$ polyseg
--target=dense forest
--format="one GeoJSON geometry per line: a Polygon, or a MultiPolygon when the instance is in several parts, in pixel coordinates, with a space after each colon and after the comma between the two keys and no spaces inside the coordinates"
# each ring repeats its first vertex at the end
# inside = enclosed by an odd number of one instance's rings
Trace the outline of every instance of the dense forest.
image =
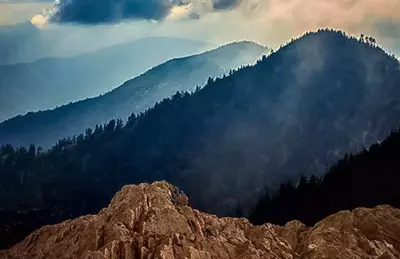
{"type": "MultiPolygon", "coordinates": [[[[330,163],[347,152],[353,152],[384,138],[400,124],[400,74],[398,61],[379,48],[373,39],[347,37],[343,32],[321,30],[314,33],[309,33],[262,59],[254,66],[248,66],[221,78],[209,79],[206,86],[191,93],[179,93],[158,103],[152,108],[137,115],[132,114],[125,123],[119,119],[112,120],[73,137],[59,140],[52,148],[44,150],[33,145],[26,147],[3,146],[0,151],[0,204],[6,223],[14,212],[31,213],[30,219],[40,218],[40,222],[57,220],[96,212],[107,204],[116,191],[125,184],[165,180],[182,188],[189,197],[193,206],[204,211],[225,215],[233,214],[239,201],[246,211],[253,205],[254,198],[262,194],[265,186],[271,189],[283,180],[296,178],[302,173],[309,175],[323,172],[330,163]]],[[[37,226],[21,219],[21,225],[12,220],[3,230],[10,234],[0,236],[11,236],[10,229],[16,229],[17,233],[37,226]]],[[[19,127],[30,128],[31,124],[27,123],[19,127]]]]}
{"type": "Polygon", "coordinates": [[[302,176],[297,183],[286,182],[281,184],[279,189],[275,192],[268,192],[258,203],[251,215],[250,220],[257,225],[268,222],[283,225],[292,220],[298,220],[311,226],[324,218],[341,210],[350,210],[359,207],[374,207],[378,205],[389,205],[400,208],[400,194],[398,185],[400,181],[400,131],[394,131],[383,142],[374,144],[367,149],[364,149],[355,155],[347,154],[329,169],[323,177],[315,176],[302,176]]]}

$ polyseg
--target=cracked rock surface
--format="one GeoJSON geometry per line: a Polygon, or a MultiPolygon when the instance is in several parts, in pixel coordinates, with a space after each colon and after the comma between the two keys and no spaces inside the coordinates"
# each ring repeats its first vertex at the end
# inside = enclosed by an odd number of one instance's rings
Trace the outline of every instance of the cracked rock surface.
{"type": "Polygon", "coordinates": [[[284,226],[265,224],[261,226],[254,226],[245,219],[221,218],[188,207],[188,198],[177,188],[165,182],[156,182],[152,184],[129,185],[122,188],[112,200],[109,206],[95,215],[84,216],[55,225],[43,227],[29,235],[25,240],[8,250],[0,252],[0,259],[46,259],[65,258],[104,259],[142,259],[146,258],[173,259],[177,258],[194,259],[234,258],[241,259],[293,259],[300,258],[315,259],[319,258],[390,259],[400,258],[400,210],[385,206],[379,206],[373,209],[360,208],[353,211],[342,211],[327,218],[316,224],[312,229],[297,221],[290,222],[284,226]]]}

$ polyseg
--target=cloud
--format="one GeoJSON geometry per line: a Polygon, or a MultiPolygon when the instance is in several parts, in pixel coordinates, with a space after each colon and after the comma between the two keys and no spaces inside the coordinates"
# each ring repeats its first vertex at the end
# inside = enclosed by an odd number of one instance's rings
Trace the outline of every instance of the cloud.
{"type": "Polygon", "coordinates": [[[172,8],[171,9],[169,14],[167,17],[168,20],[179,20],[187,18],[191,18],[190,15],[195,14],[191,12],[192,6],[193,5],[189,4],[187,5],[179,6],[175,6],[172,8]]]}
{"type": "Polygon", "coordinates": [[[8,1],[0,0],[0,25],[11,24],[19,23],[29,21],[31,17],[43,11],[43,9],[52,7],[54,3],[39,1],[41,2],[33,1],[20,1],[10,0],[8,1]]]}
{"type": "Polygon", "coordinates": [[[39,28],[44,27],[47,22],[47,17],[44,16],[39,14],[40,15],[36,15],[32,17],[30,21],[31,23],[39,28]]]}
{"type": "Polygon", "coordinates": [[[241,1],[242,0],[214,0],[213,3],[213,5],[214,9],[219,10],[231,9],[232,8],[238,5],[241,1]]]}
{"type": "Polygon", "coordinates": [[[174,3],[168,0],[127,0],[123,1],[115,0],[61,0],[55,7],[57,11],[51,16],[51,20],[57,22],[67,22],[88,24],[109,23],[116,22],[127,19],[146,19],[159,20],[167,16],[171,9],[176,5],[180,5],[180,3],[174,3]]]}
{"type": "Polygon", "coordinates": [[[130,19],[137,20],[142,19],[160,21],[165,19],[171,15],[175,16],[177,11],[187,11],[185,18],[198,18],[201,13],[207,11],[213,11],[228,10],[239,5],[240,0],[59,0],[49,15],[50,21],[60,23],[96,24],[109,23],[116,23],[121,21],[130,19]]]}
{"type": "MultiPolygon", "coordinates": [[[[331,28],[343,30],[355,36],[363,33],[377,38],[380,43],[386,43],[397,38],[397,45],[399,45],[400,25],[400,0],[394,0],[265,0],[253,0],[231,1],[227,12],[215,12],[215,0],[211,3],[205,0],[203,6],[197,1],[192,0],[190,8],[179,9],[179,18],[174,11],[174,20],[178,20],[186,15],[198,14],[198,20],[181,22],[170,24],[158,24],[161,29],[168,28],[168,33],[173,33],[175,28],[182,35],[193,35],[216,42],[228,41],[245,39],[254,40],[273,47],[277,47],[291,39],[299,36],[305,32],[322,28],[331,28]]],[[[390,47],[395,46],[396,42],[391,42],[390,47]]]]}
{"type": "Polygon", "coordinates": [[[400,40],[400,21],[396,21],[389,19],[382,19],[384,20],[380,20],[375,23],[375,28],[377,32],[380,37],[384,37],[391,38],[396,40],[400,40]]]}
{"type": "MultiPolygon", "coordinates": [[[[115,41],[128,37],[141,38],[151,36],[162,36],[181,37],[212,42],[218,44],[240,40],[252,40],[276,48],[293,38],[299,36],[305,32],[323,27],[327,27],[344,30],[353,35],[357,36],[362,33],[376,37],[379,43],[390,51],[400,54],[400,21],[400,0],[394,0],[240,0],[233,0],[223,3],[215,0],[95,0],[68,0],[60,0],[49,11],[41,16],[35,16],[31,21],[39,27],[50,18],[54,23],[47,26],[56,26],[73,28],[60,37],[60,45],[71,45],[71,40],[76,41],[73,45],[80,46],[89,42],[93,44],[89,36],[93,30],[107,31],[102,42],[111,38],[115,41]],[[130,4],[139,5],[143,1],[146,8],[162,6],[160,15],[153,11],[146,13],[137,8],[134,13],[130,4]],[[76,26],[72,24],[95,24],[96,26],[76,26]],[[150,24],[146,19],[164,21],[150,24]],[[108,4],[115,3],[110,8],[106,8],[108,4]],[[124,25],[122,30],[120,26],[122,20],[124,25]],[[66,15],[71,12],[70,16],[66,15]]],[[[17,16],[29,19],[40,12],[41,8],[36,8],[36,14],[29,10],[31,16],[26,17],[25,11],[17,11],[17,7],[5,9],[0,5],[0,22],[6,23],[15,20],[17,16]]],[[[19,10],[27,4],[17,4],[19,10]]],[[[95,38],[105,34],[99,32],[95,38]]],[[[3,4],[9,6],[12,4],[3,4]]]]}
{"type": "Polygon", "coordinates": [[[374,25],[378,20],[385,19],[389,19],[400,20],[400,0],[304,0],[268,0],[261,16],[258,17],[261,23],[269,24],[276,29],[272,31],[278,35],[297,35],[305,31],[314,30],[323,27],[328,27],[346,30],[351,33],[374,33],[374,25]]]}
{"type": "MultiPolygon", "coordinates": [[[[206,18],[210,26],[205,33],[213,38],[225,35],[231,40],[244,38],[257,40],[276,47],[307,31],[327,27],[344,30],[350,34],[357,35],[362,33],[377,37],[382,43],[380,36],[385,41],[397,37],[398,31],[396,24],[400,22],[400,0],[394,0],[243,0],[56,0],[55,6],[42,16],[37,16],[31,21],[42,26],[45,21],[61,24],[82,24],[86,25],[117,24],[121,22],[142,20],[163,21],[170,22],[183,21],[190,26],[189,31],[193,31],[197,26],[190,21],[194,21],[198,24],[202,24],[206,18]]],[[[179,27],[186,27],[181,23],[173,25],[179,27]]],[[[164,28],[163,23],[157,23],[160,27],[164,28]]]]}
{"type": "Polygon", "coordinates": [[[383,19],[375,22],[374,29],[376,37],[378,41],[381,45],[392,53],[397,54],[395,55],[400,56],[400,21],[392,19],[383,19]]]}

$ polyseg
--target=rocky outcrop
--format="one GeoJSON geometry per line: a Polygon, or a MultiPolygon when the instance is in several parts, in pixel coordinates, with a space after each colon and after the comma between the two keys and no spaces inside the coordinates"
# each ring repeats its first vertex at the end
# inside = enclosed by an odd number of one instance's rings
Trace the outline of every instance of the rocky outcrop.
{"type": "Polygon", "coordinates": [[[221,218],[192,209],[188,205],[188,198],[177,188],[165,182],[156,182],[150,185],[146,184],[124,186],[112,200],[109,206],[97,214],[82,217],[55,225],[43,227],[30,235],[22,242],[7,250],[0,253],[0,258],[11,259],[67,258],[104,259],[158,258],[163,259],[182,258],[193,259],[202,258],[207,259],[222,258],[255,259],[260,258],[283,259],[310,258],[358,258],[383,259],[400,258],[400,211],[387,206],[380,206],[373,209],[357,209],[351,212],[345,211],[331,216],[320,222],[314,228],[308,228],[298,221],[293,221],[282,227],[269,224],[254,227],[245,219],[221,218]]]}

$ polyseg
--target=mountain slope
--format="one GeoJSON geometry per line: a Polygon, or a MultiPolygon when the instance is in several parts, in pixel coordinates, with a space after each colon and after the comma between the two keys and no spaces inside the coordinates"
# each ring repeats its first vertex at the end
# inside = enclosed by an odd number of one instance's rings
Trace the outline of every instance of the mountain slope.
{"type": "MultiPolygon", "coordinates": [[[[266,185],[273,186],[288,178],[298,177],[300,173],[310,174],[323,172],[328,164],[346,152],[351,152],[386,137],[392,129],[397,128],[400,114],[400,74],[398,61],[376,46],[345,36],[342,32],[320,31],[305,36],[289,44],[253,66],[244,68],[224,78],[209,81],[204,88],[192,94],[177,94],[138,116],[131,116],[125,126],[115,120],[73,138],[62,140],[49,151],[35,154],[35,150],[5,148],[2,152],[4,178],[0,196],[5,207],[12,208],[22,203],[29,207],[41,206],[59,209],[69,215],[80,215],[93,212],[104,206],[118,188],[127,183],[135,183],[165,179],[182,188],[191,198],[194,207],[224,215],[228,214],[236,208],[238,201],[249,206],[256,195],[261,193],[266,185]]],[[[7,124],[1,124],[0,136],[15,134],[35,127],[34,123],[26,122],[5,130],[7,124]]],[[[43,116],[43,124],[58,116],[43,116]]],[[[71,119],[70,124],[77,123],[71,119]]]]}
{"type": "Polygon", "coordinates": [[[282,227],[269,224],[261,226],[253,226],[246,219],[222,218],[194,210],[188,206],[188,199],[179,189],[164,182],[156,182],[150,185],[146,184],[125,186],[115,195],[109,206],[96,215],[89,215],[55,225],[44,227],[34,232],[23,241],[10,249],[0,253],[0,258],[10,259],[63,258],[155,258],[170,259],[177,258],[281,259],[304,258],[312,259],[327,258],[345,259],[350,258],[400,258],[400,210],[385,206],[380,206],[373,209],[360,208],[353,211],[342,211],[323,220],[312,228],[308,228],[298,221],[293,221],[282,227]]]}
{"type": "Polygon", "coordinates": [[[7,65],[0,66],[0,121],[30,111],[48,109],[82,99],[99,95],[108,91],[119,85],[123,82],[142,73],[148,69],[172,58],[192,55],[210,47],[208,44],[184,39],[170,38],[147,38],[133,42],[110,47],[93,52],[69,58],[46,58],[30,63],[7,65]]]}
{"type": "Polygon", "coordinates": [[[350,210],[359,207],[372,207],[382,204],[387,204],[400,209],[400,195],[397,184],[400,180],[400,132],[396,131],[381,143],[377,143],[368,148],[361,151],[355,155],[346,155],[329,169],[326,175],[320,178],[316,176],[306,177],[301,177],[297,184],[283,183],[275,194],[269,193],[259,201],[250,218],[253,223],[259,224],[269,222],[276,224],[284,224],[293,219],[299,220],[308,225],[312,225],[329,215],[342,210],[350,210]]]}
{"type": "MultiPolygon", "coordinates": [[[[138,77],[128,81],[116,89],[101,96],[63,106],[56,109],[19,116],[6,121],[0,124],[0,143],[10,143],[16,145],[28,145],[32,143],[46,147],[52,146],[58,139],[83,132],[89,127],[93,127],[97,124],[102,124],[114,118],[126,118],[133,112],[138,113],[153,106],[156,102],[172,95],[178,91],[192,91],[198,86],[204,85],[209,77],[217,77],[243,65],[252,64],[266,52],[266,48],[251,42],[239,42],[230,44],[202,54],[174,59],[152,69],[138,77]],[[31,125],[26,128],[22,125],[31,125]]],[[[108,78],[108,76],[102,76],[99,71],[95,77],[106,82],[103,78],[108,78]]]]}

